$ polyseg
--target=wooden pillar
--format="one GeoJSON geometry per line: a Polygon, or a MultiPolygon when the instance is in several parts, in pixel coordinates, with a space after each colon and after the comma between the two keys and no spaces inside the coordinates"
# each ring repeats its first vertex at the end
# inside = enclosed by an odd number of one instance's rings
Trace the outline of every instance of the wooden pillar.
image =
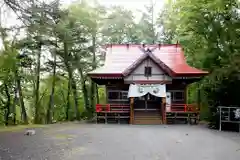
{"type": "Polygon", "coordinates": [[[134,97],[130,97],[130,124],[133,124],[134,118],[134,107],[133,109],[134,105],[134,97]]]}
{"type": "Polygon", "coordinates": [[[166,97],[163,97],[162,100],[161,108],[162,112],[162,120],[163,124],[166,124],[166,97]]]}

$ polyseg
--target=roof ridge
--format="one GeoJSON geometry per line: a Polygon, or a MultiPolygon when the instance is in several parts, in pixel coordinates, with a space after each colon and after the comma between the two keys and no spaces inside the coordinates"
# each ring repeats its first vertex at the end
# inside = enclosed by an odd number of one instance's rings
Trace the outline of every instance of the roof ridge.
{"type": "Polygon", "coordinates": [[[157,50],[158,46],[153,47],[155,48],[149,49],[149,47],[145,47],[148,49],[146,50],[141,46],[137,47],[144,53],[146,53],[153,52],[156,48],[157,50]]]}
{"type": "Polygon", "coordinates": [[[113,48],[111,47],[116,46],[123,47],[121,46],[132,47],[130,46],[135,47],[141,47],[143,45],[154,47],[160,47],[158,46],[164,47],[171,46],[175,46],[177,48],[182,46],[178,43],[175,44],[107,44],[103,45],[103,47],[108,48],[113,48]]]}

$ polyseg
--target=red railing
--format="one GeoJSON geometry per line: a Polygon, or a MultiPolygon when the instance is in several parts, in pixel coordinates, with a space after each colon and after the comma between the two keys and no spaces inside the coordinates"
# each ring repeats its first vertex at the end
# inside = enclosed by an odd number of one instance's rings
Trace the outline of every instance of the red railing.
{"type": "Polygon", "coordinates": [[[199,110],[198,106],[195,104],[172,104],[170,107],[170,112],[198,112],[199,110]]]}
{"type": "Polygon", "coordinates": [[[129,112],[130,110],[130,106],[125,104],[96,104],[96,111],[97,113],[102,112],[129,112]]]}
{"type": "MultiPolygon", "coordinates": [[[[96,104],[96,111],[97,113],[102,112],[130,112],[130,105],[124,104],[96,104]]],[[[198,112],[200,111],[199,107],[195,104],[171,104],[170,108],[171,109],[166,112],[198,112]]]]}

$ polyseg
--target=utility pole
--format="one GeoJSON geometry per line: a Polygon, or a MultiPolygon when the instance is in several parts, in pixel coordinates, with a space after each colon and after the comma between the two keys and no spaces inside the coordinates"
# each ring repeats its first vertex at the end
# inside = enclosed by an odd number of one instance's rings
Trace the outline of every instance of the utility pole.
{"type": "Polygon", "coordinates": [[[152,13],[151,17],[152,31],[152,42],[154,45],[155,41],[155,37],[156,39],[155,35],[154,22],[154,7],[156,4],[156,0],[151,0],[151,15],[152,13]]]}

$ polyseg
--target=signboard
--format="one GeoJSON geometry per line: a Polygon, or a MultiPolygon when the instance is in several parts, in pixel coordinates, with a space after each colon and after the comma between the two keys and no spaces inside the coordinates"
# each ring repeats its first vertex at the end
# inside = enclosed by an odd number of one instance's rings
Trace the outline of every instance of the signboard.
{"type": "Polygon", "coordinates": [[[222,123],[230,122],[231,123],[237,123],[239,127],[239,133],[240,131],[240,108],[238,107],[232,107],[222,106],[217,107],[219,108],[220,119],[218,120],[220,120],[219,127],[220,132],[222,128],[222,123]]]}

